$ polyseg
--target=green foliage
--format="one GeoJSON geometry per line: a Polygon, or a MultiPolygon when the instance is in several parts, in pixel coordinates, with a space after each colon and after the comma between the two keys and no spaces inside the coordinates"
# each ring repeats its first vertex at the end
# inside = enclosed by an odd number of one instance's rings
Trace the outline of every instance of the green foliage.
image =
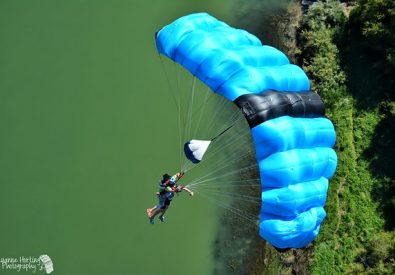
{"type": "Polygon", "coordinates": [[[374,236],[370,241],[367,250],[363,250],[357,258],[358,262],[350,266],[350,272],[362,274],[395,274],[395,232],[389,232],[381,231],[374,236]]]}
{"type": "Polygon", "coordinates": [[[318,29],[324,26],[335,29],[343,27],[346,20],[345,16],[344,16],[342,8],[338,1],[332,0],[328,0],[326,1],[319,1],[309,9],[308,14],[305,19],[302,25],[302,28],[318,29]]]}
{"type": "Polygon", "coordinates": [[[340,5],[334,1],[320,2],[311,7],[307,15],[303,20],[301,26],[299,43],[301,51],[300,59],[306,72],[312,81],[312,89],[320,94],[326,103],[327,107],[331,107],[332,103],[337,102],[343,95],[341,86],[345,83],[345,74],[341,71],[338,56],[338,50],[333,41],[339,26],[343,26],[345,21],[340,5]]]}
{"type": "MultiPolygon", "coordinates": [[[[269,29],[275,29],[274,42],[282,45],[282,49],[295,55],[298,62],[308,74],[313,90],[322,96],[327,109],[327,115],[335,125],[337,140],[335,147],[338,158],[337,171],[330,181],[326,206],[327,216],[321,227],[321,231],[311,251],[311,247],[303,251],[313,257],[309,272],[313,274],[395,274],[395,244],[394,231],[385,231],[395,229],[395,163],[393,159],[395,152],[395,104],[392,100],[395,80],[395,24],[395,0],[357,0],[357,5],[351,11],[349,19],[346,15],[351,9],[338,1],[330,0],[315,3],[302,19],[297,34],[297,45],[293,46],[294,33],[286,29],[290,22],[279,16],[269,18],[275,23],[264,25],[269,29]],[[286,44],[287,39],[293,43],[286,44]]],[[[272,264],[265,264],[266,272],[278,273],[287,272],[283,259],[271,258],[276,256],[268,250],[266,257],[272,264]]],[[[298,18],[290,28],[293,29],[298,18]]],[[[292,264],[292,271],[297,271],[292,264]]]]}
{"type": "Polygon", "coordinates": [[[363,36],[373,42],[375,46],[385,43],[386,45],[378,48],[384,49],[387,45],[393,45],[395,38],[395,34],[393,30],[395,29],[395,2],[392,0],[358,0],[356,7],[352,11],[350,15],[350,22],[355,27],[359,27],[358,31],[360,31],[363,36]]]}
{"type": "Polygon", "coordinates": [[[391,232],[381,232],[378,234],[371,240],[370,245],[368,252],[368,256],[369,260],[373,266],[377,265],[378,263],[383,262],[389,261],[394,257],[395,249],[395,233],[391,232]]]}
{"type": "Polygon", "coordinates": [[[280,10],[269,18],[268,22],[264,22],[265,29],[270,29],[270,31],[264,31],[269,34],[270,40],[269,44],[277,47],[286,54],[293,64],[296,62],[295,56],[300,52],[296,44],[297,29],[299,26],[302,14],[301,8],[299,2],[293,0],[287,7],[280,10]]]}
{"type": "Polygon", "coordinates": [[[370,160],[370,168],[375,171],[376,177],[379,179],[373,193],[373,197],[379,202],[380,209],[386,220],[386,229],[395,229],[395,164],[393,161],[393,157],[395,153],[395,129],[393,126],[395,123],[395,103],[391,101],[385,101],[378,105],[381,119],[376,128],[372,138],[371,147],[364,152],[364,156],[370,160]]]}
{"type": "MultiPolygon", "coordinates": [[[[393,254],[389,253],[388,246],[379,248],[385,238],[380,238],[380,232],[385,224],[378,207],[384,197],[373,197],[377,187],[385,183],[382,177],[377,177],[377,170],[373,165],[375,160],[391,162],[385,157],[385,152],[380,152],[375,158],[371,158],[379,145],[375,143],[381,125],[385,117],[378,102],[382,101],[380,86],[376,84],[377,94],[373,93],[369,85],[354,84],[361,79],[354,76],[363,74],[365,82],[379,83],[371,80],[376,74],[367,74],[368,70],[362,67],[356,69],[357,73],[350,74],[351,70],[357,67],[348,66],[351,59],[345,59],[340,62],[345,52],[339,50],[339,44],[351,50],[347,43],[353,42],[348,37],[347,20],[343,13],[340,3],[336,1],[318,2],[311,8],[302,23],[300,31],[299,46],[301,51],[300,61],[312,81],[312,88],[321,95],[328,108],[327,113],[335,125],[337,134],[337,142],[335,147],[338,157],[338,166],[335,176],[331,179],[326,210],[328,215],[321,228],[321,232],[315,244],[313,253],[314,259],[311,269],[312,274],[343,274],[349,272],[381,272],[385,274],[392,270],[393,260],[393,254]],[[374,269],[370,270],[368,266],[359,258],[365,254],[375,259],[374,269]],[[369,93],[369,97],[365,97],[364,109],[359,103],[364,96],[369,93]],[[388,255],[388,259],[384,261],[383,254],[388,255]]],[[[395,109],[393,104],[385,104],[387,113],[391,113],[395,109]]],[[[354,62],[350,65],[357,65],[360,63],[354,62]]],[[[353,51],[348,51],[351,56],[353,51]]],[[[388,133],[384,136],[388,139],[388,133]]]]}
{"type": "MultiPolygon", "coordinates": [[[[394,61],[395,43],[395,2],[386,0],[359,0],[350,14],[350,21],[348,25],[348,38],[344,43],[343,59],[347,66],[348,85],[358,104],[359,112],[363,109],[377,116],[378,121],[373,132],[368,132],[371,134],[370,145],[361,150],[362,158],[369,160],[369,169],[375,173],[376,183],[372,191],[373,198],[378,202],[380,209],[386,221],[386,229],[395,229],[395,165],[393,158],[395,151],[395,130],[393,126],[395,122],[394,92],[395,86],[395,65],[394,61]]],[[[355,132],[361,136],[365,135],[364,131],[355,132]]]]}
{"type": "Polygon", "coordinates": [[[374,52],[378,56],[374,65],[380,72],[385,74],[389,83],[387,92],[392,93],[394,88],[395,60],[395,1],[391,0],[358,0],[356,7],[350,12],[350,29],[353,34],[360,36],[360,45],[364,47],[369,51],[374,52]]]}

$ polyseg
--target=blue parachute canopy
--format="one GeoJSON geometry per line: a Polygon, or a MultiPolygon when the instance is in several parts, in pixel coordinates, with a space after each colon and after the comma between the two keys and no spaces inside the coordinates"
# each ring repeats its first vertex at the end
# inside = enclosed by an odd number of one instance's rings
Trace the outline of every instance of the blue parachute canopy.
{"type": "MultiPolygon", "coordinates": [[[[337,156],[332,148],[335,142],[335,132],[332,123],[325,117],[323,104],[318,95],[310,91],[309,79],[300,67],[290,64],[288,58],[280,51],[272,47],[263,45],[258,38],[244,30],[233,28],[205,13],[198,13],[182,17],[161,29],[156,36],[156,41],[158,52],[180,64],[214,91],[232,101],[240,108],[249,123],[256,150],[256,158],[259,166],[262,191],[262,202],[260,215],[259,232],[262,237],[277,248],[302,248],[316,238],[326,213],[323,207],[325,203],[328,189],[328,179],[334,174],[337,163],[337,156]]],[[[201,161],[194,155],[191,144],[186,145],[186,155],[190,160],[201,161]]]]}

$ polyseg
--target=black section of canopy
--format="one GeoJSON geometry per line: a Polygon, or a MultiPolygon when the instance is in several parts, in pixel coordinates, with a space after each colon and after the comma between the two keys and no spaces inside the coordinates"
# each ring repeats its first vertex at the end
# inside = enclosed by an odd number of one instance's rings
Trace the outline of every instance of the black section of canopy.
{"type": "Polygon", "coordinates": [[[308,118],[315,117],[321,117],[325,115],[325,108],[320,96],[316,93],[310,91],[298,92],[282,92],[270,90],[271,91],[266,91],[259,94],[249,94],[243,95],[235,99],[234,102],[241,110],[249,123],[250,129],[268,120],[283,116],[300,117],[304,117],[308,118]]]}

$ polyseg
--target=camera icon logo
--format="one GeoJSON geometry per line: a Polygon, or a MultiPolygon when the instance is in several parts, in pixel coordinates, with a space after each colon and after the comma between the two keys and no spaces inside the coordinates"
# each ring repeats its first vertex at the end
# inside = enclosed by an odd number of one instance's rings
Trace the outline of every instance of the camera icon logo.
{"type": "Polygon", "coordinates": [[[39,258],[42,264],[45,269],[46,273],[49,274],[54,271],[53,267],[53,263],[50,257],[49,256],[44,254],[44,255],[39,256],[39,258]]]}

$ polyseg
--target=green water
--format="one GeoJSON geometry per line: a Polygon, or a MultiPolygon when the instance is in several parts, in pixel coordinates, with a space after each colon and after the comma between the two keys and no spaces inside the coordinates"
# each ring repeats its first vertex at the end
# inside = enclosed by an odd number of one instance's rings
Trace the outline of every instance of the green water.
{"type": "MultiPolygon", "coordinates": [[[[0,5],[0,207],[1,211],[0,234],[0,257],[38,256],[46,253],[53,259],[55,274],[210,274],[214,265],[212,252],[214,236],[218,225],[214,207],[198,197],[190,198],[184,195],[177,197],[170,210],[165,224],[149,225],[144,209],[154,204],[157,181],[164,172],[173,173],[178,169],[178,144],[176,113],[155,47],[154,34],[159,28],[180,16],[191,12],[206,11],[232,24],[233,1],[111,1],[1,0],[0,5]]],[[[19,274],[15,271],[0,269],[0,274],[19,274]]]]}

